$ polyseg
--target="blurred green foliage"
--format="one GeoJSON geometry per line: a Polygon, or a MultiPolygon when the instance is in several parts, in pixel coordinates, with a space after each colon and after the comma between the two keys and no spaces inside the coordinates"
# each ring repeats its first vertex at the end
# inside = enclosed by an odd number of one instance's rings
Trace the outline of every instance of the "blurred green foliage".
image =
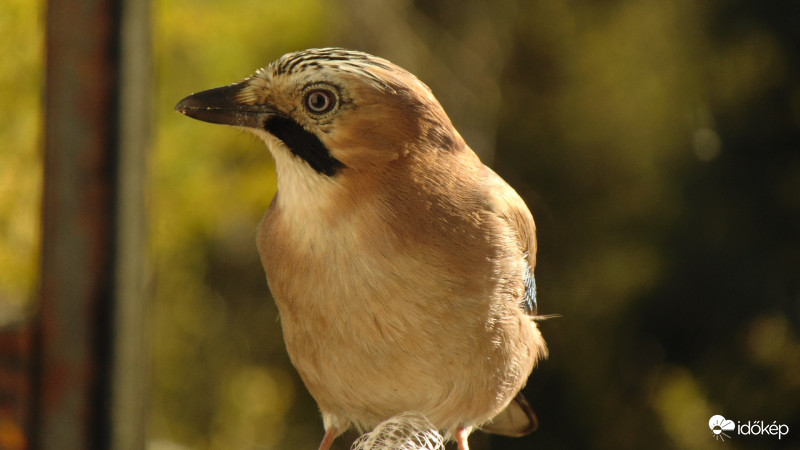
{"type": "MultiPolygon", "coordinates": [[[[154,119],[157,124],[150,179],[152,281],[152,449],[315,448],[323,433],[316,409],[285,355],[276,309],[270,299],[254,243],[256,226],[275,192],[275,171],[264,144],[240,132],[185,119],[171,109],[186,94],[236,81],[290,50],[339,44],[378,54],[414,72],[431,87],[471,146],[522,194],[536,216],[541,247],[537,272],[542,312],[564,315],[541,324],[552,355],[534,374],[526,391],[540,417],[540,430],[525,439],[473,436],[473,448],[717,448],[707,424],[711,415],[800,426],[800,80],[800,8],[793,2],[592,1],[544,2],[471,0],[371,2],[356,1],[157,0],[153,6],[156,79],[154,119]]],[[[7,62],[0,69],[0,94],[6,106],[0,115],[0,309],[27,303],[35,282],[40,184],[42,28],[40,3],[8,0],[0,5],[0,43],[7,62]]],[[[770,438],[730,439],[727,448],[800,448],[800,432],[794,431],[779,443],[770,438]]]]}
{"type": "Polygon", "coordinates": [[[39,226],[39,210],[42,174],[39,150],[42,111],[40,89],[43,73],[43,25],[40,19],[42,1],[8,0],[0,4],[0,49],[4,62],[0,67],[0,97],[3,106],[0,110],[0,323],[17,318],[28,303],[35,284],[38,256],[39,226]]]}
{"type": "Polygon", "coordinates": [[[268,296],[265,279],[255,249],[255,228],[276,190],[276,176],[270,156],[263,144],[234,130],[195,123],[173,112],[175,103],[189,93],[236,81],[292,48],[307,46],[320,38],[326,5],[318,0],[207,2],[167,0],[155,2],[154,35],[157,76],[156,114],[158,123],[152,166],[151,208],[153,217],[152,250],[156,280],[154,285],[152,433],[156,449],[170,441],[193,448],[277,448],[315,446],[317,431],[306,433],[292,423],[290,410],[298,403],[295,397],[301,387],[284,353],[276,310],[268,296]]]}

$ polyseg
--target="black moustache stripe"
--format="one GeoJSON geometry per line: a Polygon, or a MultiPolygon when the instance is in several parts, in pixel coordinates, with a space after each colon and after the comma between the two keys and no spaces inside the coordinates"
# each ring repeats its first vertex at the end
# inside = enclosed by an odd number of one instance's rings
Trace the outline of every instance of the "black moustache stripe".
{"type": "Polygon", "coordinates": [[[289,148],[291,152],[305,161],[317,172],[330,177],[334,176],[342,169],[346,167],[343,163],[333,157],[329,151],[316,135],[309,132],[293,120],[283,116],[275,115],[266,120],[264,124],[264,129],[279,139],[289,148]]]}

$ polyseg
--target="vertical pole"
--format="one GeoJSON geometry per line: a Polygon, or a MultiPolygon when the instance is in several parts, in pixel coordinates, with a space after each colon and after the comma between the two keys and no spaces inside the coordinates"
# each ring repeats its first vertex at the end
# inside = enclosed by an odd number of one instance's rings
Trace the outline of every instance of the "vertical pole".
{"type": "MultiPolygon", "coordinates": [[[[131,381],[133,393],[114,377],[145,381],[143,333],[144,225],[143,213],[145,121],[149,85],[141,79],[149,79],[148,64],[137,69],[124,58],[140,41],[125,34],[143,29],[122,17],[126,5],[120,0],[49,0],[47,13],[43,225],[40,304],[37,325],[32,447],[46,449],[98,449],[115,447],[126,437],[133,444],[118,448],[143,448],[144,382],[131,381]]],[[[149,61],[148,46],[141,50],[145,56],[139,62],[149,61]]]]}
{"type": "Polygon", "coordinates": [[[0,325],[0,449],[17,450],[28,449],[29,439],[26,432],[32,406],[31,399],[31,389],[32,385],[30,375],[32,345],[32,335],[29,322],[27,322],[25,314],[21,313],[11,320],[0,325]]]}
{"type": "Polygon", "coordinates": [[[109,376],[112,354],[111,318],[113,304],[114,244],[113,235],[117,145],[116,99],[118,68],[116,4],[113,0],[50,0],[48,4],[46,32],[45,139],[42,255],[36,391],[37,399],[34,420],[33,447],[45,449],[68,448],[78,449],[109,448],[109,376]]]}
{"type": "Polygon", "coordinates": [[[120,73],[119,132],[116,207],[116,251],[114,335],[115,339],[111,389],[112,402],[111,415],[113,423],[111,447],[116,450],[137,450],[145,448],[149,369],[146,321],[149,297],[146,292],[147,218],[145,211],[145,196],[147,176],[147,150],[151,144],[150,100],[152,75],[150,31],[150,0],[122,0],[120,26],[121,69],[120,73]]]}

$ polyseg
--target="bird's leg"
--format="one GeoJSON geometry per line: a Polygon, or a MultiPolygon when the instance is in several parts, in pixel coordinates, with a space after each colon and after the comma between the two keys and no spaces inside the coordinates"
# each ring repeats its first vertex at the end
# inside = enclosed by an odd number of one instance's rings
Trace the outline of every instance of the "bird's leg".
{"type": "Polygon", "coordinates": [[[458,450],[469,450],[468,439],[471,429],[470,427],[461,428],[457,429],[456,434],[456,439],[458,446],[458,450]]]}
{"type": "Polygon", "coordinates": [[[337,435],[337,430],[332,427],[327,430],[325,435],[319,447],[319,450],[329,450],[331,446],[337,435]]]}

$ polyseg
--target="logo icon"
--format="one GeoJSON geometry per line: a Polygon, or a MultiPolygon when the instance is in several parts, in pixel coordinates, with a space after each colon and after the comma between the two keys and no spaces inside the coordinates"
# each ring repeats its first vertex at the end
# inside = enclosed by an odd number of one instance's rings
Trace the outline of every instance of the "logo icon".
{"type": "Polygon", "coordinates": [[[724,432],[726,431],[730,431],[735,429],[735,423],[731,420],[727,420],[721,415],[713,415],[709,420],[709,426],[714,436],[714,438],[723,441],[727,438],[731,439],[729,435],[724,432]]]}

